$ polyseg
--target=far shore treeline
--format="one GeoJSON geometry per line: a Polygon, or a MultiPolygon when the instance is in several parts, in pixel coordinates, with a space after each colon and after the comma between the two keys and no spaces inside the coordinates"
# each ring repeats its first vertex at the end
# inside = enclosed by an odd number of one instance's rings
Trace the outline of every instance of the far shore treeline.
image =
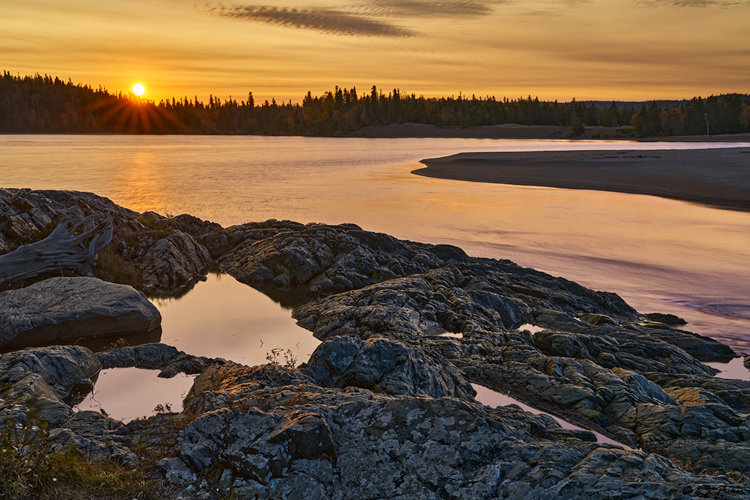
{"type": "Polygon", "coordinates": [[[268,101],[256,103],[251,92],[242,99],[231,98],[223,100],[211,96],[207,103],[187,96],[154,102],[127,95],[42,75],[19,77],[4,71],[0,83],[0,133],[78,133],[249,134],[329,136],[347,136],[364,127],[397,123],[421,123],[439,126],[462,127],[503,124],[569,126],[574,136],[582,134],[586,127],[619,127],[618,134],[637,137],[729,134],[750,132],[750,96],[741,93],[678,101],[626,102],[548,102],[529,97],[516,99],[468,96],[427,98],[395,89],[386,94],[374,86],[367,92],[337,87],[321,96],[305,95],[301,103],[268,101]]]}

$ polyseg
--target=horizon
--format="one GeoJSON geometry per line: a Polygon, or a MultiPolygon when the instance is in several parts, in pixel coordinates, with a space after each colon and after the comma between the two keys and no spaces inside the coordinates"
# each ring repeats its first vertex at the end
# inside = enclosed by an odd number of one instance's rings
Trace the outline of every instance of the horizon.
{"type": "Polygon", "coordinates": [[[145,98],[155,101],[185,95],[207,101],[209,96],[241,100],[251,90],[257,100],[297,101],[309,91],[318,96],[344,82],[364,93],[373,85],[386,92],[396,88],[425,98],[465,95],[505,97],[530,95],[545,101],[610,101],[633,102],[689,99],[693,97],[750,92],[749,34],[741,12],[750,12],[750,2],[637,0],[622,4],[613,0],[547,1],[525,4],[491,0],[428,2],[420,0],[363,0],[353,3],[332,0],[323,6],[300,0],[262,5],[208,3],[202,6],[180,0],[124,1],[72,0],[63,4],[49,0],[8,5],[0,22],[0,41],[7,71],[15,75],[45,74],[126,94],[137,82],[145,86],[145,98]]]}
{"type": "MultiPolygon", "coordinates": [[[[484,100],[493,99],[500,103],[506,99],[510,102],[519,102],[537,99],[540,103],[557,103],[561,105],[568,105],[574,102],[585,103],[597,103],[608,104],[614,102],[620,105],[636,105],[654,102],[658,103],[669,102],[687,102],[697,98],[703,100],[713,97],[719,98],[733,96],[749,97],[750,93],[733,92],[719,93],[710,93],[703,95],[695,94],[689,97],[673,98],[647,98],[640,100],[610,99],[579,99],[575,97],[569,100],[546,100],[532,95],[513,97],[506,95],[501,96],[493,95],[479,95],[461,92],[457,95],[428,95],[418,94],[399,88],[385,89],[375,85],[365,85],[366,91],[357,88],[357,96],[361,98],[369,96],[372,86],[376,87],[379,94],[390,96],[394,90],[398,90],[401,95],[413,96],[429,100],[450,99],[455,99],[459,97],[466,100],[484,100]]],[[[139,82],[135,82],[132,88],[124,90],[112,90],[103,85],[95,85],[89,82],[76,82],[71,79],[39,72],[25,75],[14,74],[0,67],[0,70],[14,78],[34,78],[38,76],[45,78],[57,79],[66,84],[70,84],[81,87],[88,87],[94,91],[103,90],[114,96],[121,94],[123,98],[129,98],[157,105],[174,99],[180,102],[186,97],[192,103],[205,105],[211,97],[224,103],[231,99],[239,103],[247,100],[231,95],[223,97],[210,94],[204,98],[193,92],[180,96],[175,95],[161,98],[157,100],[148,96],[148,88],[139,82]]],[[[302,105],[305,96],[310,92],[313,98],[321,98],[338,88],[345,90],[356,88],[356,86],[349,87],[336,85],[331,88],[323,91],[318,94],[308,91],[299,99],[294,98],[283,100],[271,96],[267,101],[275,100],[279,106],[287,105],[291,99],[292,105],[302,105]]],[[[256,108],[264,103],[255,94],[251,88],[248,92],[253,93],[256,108]]]]}

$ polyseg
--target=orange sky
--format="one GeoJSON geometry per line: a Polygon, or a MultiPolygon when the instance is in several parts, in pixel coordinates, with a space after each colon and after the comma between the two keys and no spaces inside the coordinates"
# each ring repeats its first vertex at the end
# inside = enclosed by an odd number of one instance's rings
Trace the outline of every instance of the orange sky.
{"type": "Polygon", "coordinates": [[[394,88],[429,96],[472,94],[514,98],[531,95],[547,100],[687,98],[733,92],[750,93],[750,0],[330,0],[287,0],[256,3],[226,1],[197,4],[188,0],[4,0],[0,20],[0,69],[23,75],[41,73],[115,91],[128,91],[136,81],[145,84],[148,99],[187,96],[207,100],[209,94],[244,99],[251,90],[257,99],[300,100],[308,90],[317,95],[337,85],[365,92],[374,84],[386,92],[394,88]]]}

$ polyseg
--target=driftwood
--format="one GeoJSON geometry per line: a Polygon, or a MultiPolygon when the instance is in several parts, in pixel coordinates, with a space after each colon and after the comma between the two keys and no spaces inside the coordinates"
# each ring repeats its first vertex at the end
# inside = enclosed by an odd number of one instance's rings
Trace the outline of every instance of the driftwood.
{"type": "Polygon", "coordinates": [[[24,245],[9,253],[0,256],[0,285],[19,279],[31,278],[50,271],[70,271],[83,275],[89,275],[96,260],[96,255],[111,242],[113,236],[112,215],[107,215],[100,222],[96,222],[96,216],[86,217],[76,224],[71,221],[62,221],[47,238],[34,243],[24,245]],[[80,230],[81,234],[76,234],[80,230]]]}

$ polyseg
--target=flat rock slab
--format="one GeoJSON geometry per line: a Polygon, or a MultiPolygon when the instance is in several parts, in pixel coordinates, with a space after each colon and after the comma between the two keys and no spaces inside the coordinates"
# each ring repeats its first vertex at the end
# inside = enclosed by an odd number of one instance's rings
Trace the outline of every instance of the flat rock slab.
{"type": "Polygon", "coordinates": [[[128,286],[105,282],[96,278],[82,277],[62,277],[48,279],[19,290],[13,290],[0,293],[0,347],[49,344],[57,342],[70,342],[82,338],[131,334],[147,332],[160,326],[161,316],[156,307],[150,303],[144,294],[128,286]]]}

